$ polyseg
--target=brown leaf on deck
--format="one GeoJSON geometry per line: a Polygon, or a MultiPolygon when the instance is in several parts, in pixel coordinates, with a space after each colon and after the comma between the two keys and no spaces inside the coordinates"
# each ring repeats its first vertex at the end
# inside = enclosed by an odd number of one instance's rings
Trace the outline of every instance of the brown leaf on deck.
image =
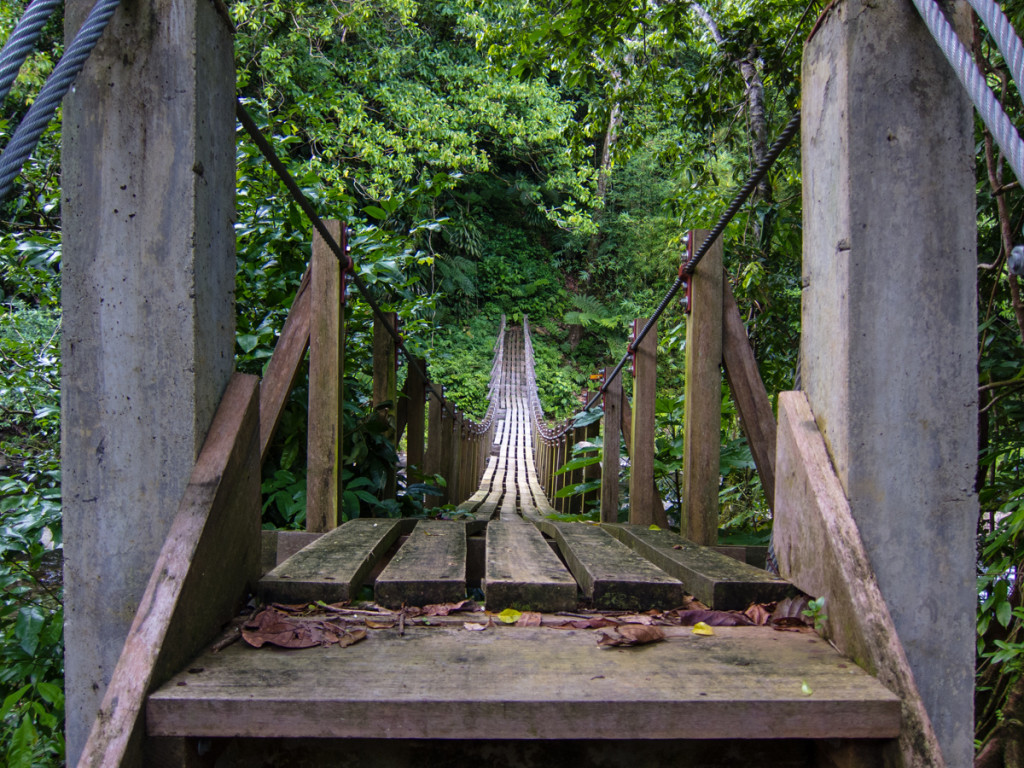
{"type": "Polygon", "coordinates": [[[516,621],[515,626],[526,627],[532,627],[541,626],[542,622],[542,614],[538,612],[531,612],[527,611],[522,613],[518,620],[516,621]]]}
{"type": "Polygon", "coordinates": [[[681,626],[693,626],[701,622],[711,626],[750,626],[754,624],[744,613],[706,609],[693,609],[684,611],[676,611],[672,612],[681,626]]]}
{"type": "Polygon", "coordinates": [[[262,611],[242,626],[242,638],[251,646],[259,648],[266,644],[272,644],[280,647],[298,649],[325,645],[338,644],[344,647],[365,638],[365,630],[360,629],[349,632],[342,627],[320,619],[291,616],[274,608],[269,608],[262,611]]]}
{"type": "Polygon", "coordinates": [[[766,604],[755,604],[750,605],[743,613],[757,626],[765,626],[771,621],[771,613],[766,606],[766,604]]]}
{"type": "Polygon", "coordinates": [[[365,622],[365,626],[370,629],[389,629],[394,627],[397,622],[397,617],[389,617],[381,620],[366,618],[365,622]]]}
{"type": "Polygon", "coordinates": [[[619,622],[615,620],[605,617],[592,617],[592,618],[567,621],[553,626],[560,629],[598,629],[618,626],[619,622]]]}
{"type": "Polygon", "coordinates": [[[660,627],[638,624],[626,624],[618,627],[612,632],[601,632],[598,639],[598,646],[631,646],[644,645],[664,640],[666,636],[664,631],[660,627]]]}
{"type": "Polygon", "coordinates": [[[474,611],[478,610],[477,604],[472,600],[467,599],[454,603],[434,604],[425,606],[423,610],[423,615],[428,616],[446,616],[451,613],[465,611],[474,611]]]}

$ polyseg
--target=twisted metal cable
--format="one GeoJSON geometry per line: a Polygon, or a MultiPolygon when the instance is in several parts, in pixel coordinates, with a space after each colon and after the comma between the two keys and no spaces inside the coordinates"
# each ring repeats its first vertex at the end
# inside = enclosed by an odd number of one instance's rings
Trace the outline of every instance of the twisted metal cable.
{"type": "Polygon", "coordinates": [[[35,46],[43,27],[61,0],[33,0],[15,27],[0,53],[0,103],[5,99],[21,68],[35,46]]]}
{"type": "Polygon", "coordinates": [[[119,0],[97,0],[82,26],[47,80],[35,101],[19,125],[0,157],[0,201],[8,195],[15,179],[30,156],[46,127],[52,119],[61,101],[76,79],[119,4],[119,0]]]}
{"type": "Polygon", "coordinates": [[[998,4],[995,0],[967,0],[971,5],[993,37],[997,46],[1010,70],[1011,75],[1020,95],[1024,96],[1024,90],[1020,87],[1024,79],[1024,46],[1010,22],[998,4]]]}
{"type": "Polygon", "coordinates": [[[1024,183],[1024,143],[988,85],[969,52],[945,17],[935,0],[913,0],[923,20],[964,87],[983,121],[1007,159],[1018,180],[1024,183]]]}
{"type": "Polygon", "coordinates": [[[695,253],[681,266],[680,273],[653,313],[631,343],[627,347],[627,351],[608,375],[602,385],[586,404],[583,411],[591,410],[606,390],[609,383],[620,374],[623,367],[655,324],[686,281],[683,275],[692,275],[697,266],[758,185],[799,130],[800,124],[800,111],[796,110],[776,140],[745,182],[695,253]]]}

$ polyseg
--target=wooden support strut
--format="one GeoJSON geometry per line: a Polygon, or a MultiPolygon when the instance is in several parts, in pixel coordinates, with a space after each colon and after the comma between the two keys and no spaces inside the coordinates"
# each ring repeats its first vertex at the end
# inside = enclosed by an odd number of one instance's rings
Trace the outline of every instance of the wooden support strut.
{"type": "MultiPolygon", "coordinates": [[[[393,337],[388,333],[384,323],[395,329],[397,320],[397,313],[383,313],[383,318],[375,317],[373,327],[373,406],[377,412],[377,417],[384,422],[384,435],[393,442],[397,442],[397,385],[395,365],[397,351],[393,337]]],[[[397,489],[395,467],[390,467],[386,475],[382,496],[385,500],[395,498],[397,489]]]]}
{"type": "MultiPolygon", "coordinates": [[[[343,275],[339,261],[318,232],[314,232],[310,273],[310,306],[309,420],[307,442],[307,503],[306,526],[310,532],[326,532],[336,527],[339,521],[343,444],[343,389],[345,334],[345,312],[343,302],[343,275]]],[[[338,221],[329,221],[324,223],[332,237],[341,241],[342,224],[338,221]]]]}
{"type": "Polygon", "coordinates": [[[422,479],[424,470],[424,420],[426,404],[426,382],[420,374],[421,370],[426,371],[426,361],[414,359],[413,364],[408,367],[407,386],[406,470],[408,482],[418,481],[422,479]]]}
{"type": "MultiPolygon", "coordinates": [[[[656,361],[657,331],[655,325],[635,350],[634,399],[632,414],[632,444],[630,454],[630,503],[629,520],[631,524],[648,525],[656,523],[654,508],[657,502],[653,490],[654,438],[657,365],[656,361]]],[[[636,327],[641,327],[643,322],[638,320],[636,327]]]]}
{"type": "MultiPolygon", "coordinates": [[[[720,237],[706,253],[692,276],[692,305],[687,321],[687,337],[685,355],[686,394],[683,467],[684,487],[682,503],[681,528],[683,536],[699,544],[713,545],[717,542],[721,412],[722,310],[723,287],[722,245],[720,237]]],[[[691,242],[703,242],[709,233],[704,230],[695,230],[690,233],[691,242]]]]}
{"type": "Polygon", "coordinates": [[[601,522],[606,523],[618,523],[621,417],[623,396],[621,378],[617,376],[607,383],[604,399],[602,471],[601,496],[600,506],[601,510],[601,522]]]}

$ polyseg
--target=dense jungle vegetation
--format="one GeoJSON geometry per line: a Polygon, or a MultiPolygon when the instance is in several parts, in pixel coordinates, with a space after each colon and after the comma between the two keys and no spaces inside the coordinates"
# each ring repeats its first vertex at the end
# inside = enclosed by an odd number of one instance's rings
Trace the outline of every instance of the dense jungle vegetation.
{"type": "MultiPolygon", "coordinates": [[[[532,321],[543,399],[552,419],[573,415],[595,372],[623,354],[631,319],[649,315],[676,274],[686,228],[711,226],[798,104],[801,45],[824,4],[819,0],[707,0],[704,4],[578,0],[561,3],[497,0],[233,0],[238,91],[323,217],[348,221],[358,271],[388,309],[398,312],[408,343],[465,411],[481,414],[494,334],[501,315],[532,321]]],[[[20,180],[20,192],[0,205],[0,592],[0,761],[12,767],[63,763],[60,462],[60,120],[51,125],[20,180]]],[[[979,351],[978,706],[979,764],[1017,734],[1024,710],[1024,613],[1017,567],[1024,552],[1024,448],[1021,351],[1024,311],[1017,280],[1006,271],[1007,253],[1024,235],[1024,194],[978,122],[979,351]]],[[[801,201],[799,155],[793,145],[724,234],[726,265],[770,394],[793,387],[800,328],[801,201]]],[[[262,373],[309,257],[312,228],[241,130],[237,142],[237,367],[262,373]]],[[[402,491],[397,502],[379,499],[384,467],[402,449],[383,440],[370,419],[370,312],[353,294],[348,338],[345,514],[423,514],[422,496],[402,491]]],[[[722,385],[722,537],[765,543],[772,522],[727,389],[722,385]]],[[[293,394],[263,479],[265,526],[304,526],[306,389],[301,383],[293,394]]],[[[660,324],[657,469],[663,498],[677,500],[682,449],[683,315],[673,306],[660,324]]],[[[55,17],[1,109],[0,130],[6,142],[62,50],[61,19],[55,17]]],[[[974,53],[1017,119],[1023,114],[1000,55],[979,30],[974,53]]],[[[0,0],[0,32],[6,39],[27,2],[0,0]]],[[[1024,29],[1024,2],[1004,3],[1018,29],[1024,29]]]]}

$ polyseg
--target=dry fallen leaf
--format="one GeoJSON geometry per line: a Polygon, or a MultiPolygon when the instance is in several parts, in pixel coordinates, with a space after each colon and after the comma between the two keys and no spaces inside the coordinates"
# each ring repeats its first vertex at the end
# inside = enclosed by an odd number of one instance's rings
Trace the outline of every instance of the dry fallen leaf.
{"type": "Polygon", "coordinates": [[[529,627],[541,626],[542,620],[542,613],[528,611],[526,612],[522,612],[515,624],[516,626],[529,627]]]}
{"type": "Polygon", "coordinates": [[[259,648],[266,644],[296,649],[335,644],[345,647],[365,638],[366,634],[365,630],[359,629],[349,632],[345,628],[319,618],[307,618],[292,616],[273,608],[267,608],[242,625],[242,637],[251,646],[259,648]]]}
{"type": "Polygon", "coordinates": [[[473,611],[477,609],[476,603],[468,599],[454,603],[434,604],[425,606],[423,610],[423,615],[430,616],[446,616],[451,613],[463,611],[473,611]]]}
{"type": "Polygon", "coordinates": [[[692,626],[702,622],[708,626],[749,626],[754,623],[745,615],[737,612],[706,609],[693,609],[689,610],[676,610],[668,614],[669,619],[676,619],[681,626],[692,626]]]}
{"type": "Polygon", "coordinates": [[[633,646],[644,645],[664,640],[666,636],[663,630],[658,627],[638,624],[629,624],[616,627],[611,633],[599,633],[598,646],[633,646]]]}
{"type": "Polygon", "coordinates": [[[389,618],[382,620],[377,620],[369,618],[365,619],[365,626],[370,629],[389,629],[394,627],[397,622],[397,617],[393,618],[389,618]]]}
{"type": "Polygon", "coordinates": [[[487,629],[488,625],[487,623],[483,623],[465,622],[463,625],[466,630],[473,631],[482,631],[487,629]]]}
{"type": "Polygon", "coordinates": [[[763,626],[768,624],[771,619],[771,613],[764,604],[755,604],[750,605],[743,613],[757,626],[763,626]]]}

